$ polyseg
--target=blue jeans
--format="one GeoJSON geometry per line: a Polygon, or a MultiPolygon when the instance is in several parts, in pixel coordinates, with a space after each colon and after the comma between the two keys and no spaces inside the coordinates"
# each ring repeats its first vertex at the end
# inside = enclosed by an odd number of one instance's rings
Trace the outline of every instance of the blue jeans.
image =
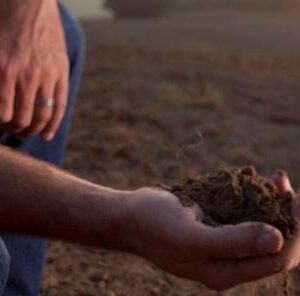
{"type": "MultiPolygon", "coordinates": [[[[84,56],[83,35],[79,25],[70,15],[63,5],[59,4],[60,13],[65,33],[65,36],[68,48],[68,53],[70,64],[70,84],[67,108],[63,121],[54,139],[50,142],[46,142],[39,136],[28,139],[24,141],[20,141],[12,135],[6,134],[2,134],[1,139],[2,144],[15,148],[17,150],[25,152],[36,158],[52,163],[56,165],[61,165],[63,160],[67,134],[69,126],[80,79],[83,60],[84,56]]],[[[39,295],[41,276],[47,244],[46,240],[3,233],[1,235],[10,256],[10,263],[8,280],[3,295],[8,296],[34,296],[39,295]]],[[[0,250],[0,261],[1,259],[1,248],[0,250]]]]}
{"type": "Polygon", "coordinates": [[[4,291],[6,287],[8,277],[9,273],[10,259],[11,261],[10,256],[6,247],[3,241],[3,240],[0,239],[0,295],[3,295],[4,291]]]}

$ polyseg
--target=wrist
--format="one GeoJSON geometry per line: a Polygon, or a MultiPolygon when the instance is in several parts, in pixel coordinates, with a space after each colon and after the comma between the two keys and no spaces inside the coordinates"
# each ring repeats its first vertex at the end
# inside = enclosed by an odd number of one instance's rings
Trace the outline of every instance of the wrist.
{"type": "Polygon", "coordinates": [[[28,20],[36,21],[40,13],[44,8],[49,9],[47,8],[53,7],[53,4],[57,6],[57,0],[7,0],[3,1],[0,1],[0,10],[1,22],[7,22],[11,20],[14,22],[21,22],[21,24],[26,24],[28,20]]]}
{"type": "Polygon", "coordinates": [[[130,229],[131,224],[130,209],[130,205],[132,197],[132,192],[130,191],[109,190],[108,196],[106,200],[107,206],[108,215],[110,218],[108,224],[108,238],[104,241],[110,242],[111,245],[107,247],[109,247],[132,253],[134,250],[132,245],[130,229]]]}
{"type": "Polygon", "coordinates": [[[126,251],[137,255],[144,256],[146,255],[145,252],[147,248],[144,241],[145,229],[143,225],[142,221],[148,210],[146,205],[144,208],[143,199],[147,197],[143,190],[148,190],[145,188],[137,190],[124,192],[121,203],[121,213],[119,217],[120,218],[118,222],[121,226],[122,239],[124,242],[126,247],[126,251]]]}
{"type": "MultiPolygon", "coordinates": [[[[106,193],[107,210],[107,214],[110,218],[107,224],[108,227],[107,238],[103,240],[111,244],[105,247],[113,248],[138,255],[142,255],[142,251],[144,248],[140,233],[139,221],[139,217],[140,213],[136,205],[136,201],[139,199],[140,195],[138,190],[130,191],[124,191],[112,190],[110,188],[108,193],[106,193]]],[[[100,191],[99,199],[104,194],[100,191]]],[[[100,245],[101,247],[101,241],[99,241],[100,245]]]]}
{"type": "Polygon", "coordinates": [[[87,223],[82,223],[82,225],[87,225],[86,234],[83,240],[97,247],[101,247],[120,250],[132,253],[134,252],[130,229],[131,224],[130,219],[130,202],[132,198],[132,191],[122,191],[100,186],[94,186],[92,185],[90,189],[85,192],[85,207],[82,209],[87,213],[83,216],[88,216],[89,222],[87,223]]]}

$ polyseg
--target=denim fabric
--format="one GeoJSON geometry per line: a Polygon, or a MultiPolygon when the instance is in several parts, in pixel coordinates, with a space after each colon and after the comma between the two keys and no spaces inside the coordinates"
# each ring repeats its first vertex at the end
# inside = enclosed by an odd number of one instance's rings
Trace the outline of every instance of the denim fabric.
{"type": "Polygon", "coordinates": [[[10,256],[6,247],[2,239],[0,239],[0,295],[3,295],[4,291],[6,287],[8,277],[9,273],[10,260],[10,256]]]}
{"type": "MultiPolygon", "coordinates": [[[[70,84],[67,108],[63,121],[54,139],[50,142],[46,142],[39,136],[34,137],[21,142],[12,135],[6,134],[2,134],[1,139],[2,144],[15,148],[17,150],[25,152],[36,158],[58,165],[62,165],[67,135],[80,79],[82,66],[84,55],[84,43],[82,31],[79,25],[70,15],[63,5],[59,4],[60,12],[68,48],[68,53],[70,64],[70,84]]],[[[47,246],[47,241],[41,239],[7,234],[3,233],[1,236],[7,248],[11,258],[9,275],[6,287],[4,293],[5,296],[34,296],[39,295],[41,276],[44,259],[47,246]]]]}

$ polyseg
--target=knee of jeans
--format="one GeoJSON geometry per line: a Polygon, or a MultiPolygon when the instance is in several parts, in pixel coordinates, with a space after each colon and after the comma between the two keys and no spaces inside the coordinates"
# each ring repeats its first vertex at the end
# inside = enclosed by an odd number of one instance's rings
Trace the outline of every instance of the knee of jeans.
{"type": "Polygon", "coordinates": [[[9,273],[11,258],[7,249],[2,239],[0,239],[0,295],[2,295],[6,285],[9,273]]]}
{"type": "Polygon", "coordinates": [[[75,20],[63,4],[59,2],[59,7],[61,15],[62,22],[65,33],[68,50],[69,58],[74,62],[79,62],[83,59],[85,50],[85,37],[81,26],[78,21],[75,20]]]}
{"type": "Polygon", "coordinates": [[[71,36],[71,40],[73,44],[73,48],[75,51],[80,53],[84,51],[85,47],[85,35],[83,31],[82,27],[78,21],[74,21],[73,24],[72,28],[70,28],[70,31],[72,32],[69,32],[71,36]]]}

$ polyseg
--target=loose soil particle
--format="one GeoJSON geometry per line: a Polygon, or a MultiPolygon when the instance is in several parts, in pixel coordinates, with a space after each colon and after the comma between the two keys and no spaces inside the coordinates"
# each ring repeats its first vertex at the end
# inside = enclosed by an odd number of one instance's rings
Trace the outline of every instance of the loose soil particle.
{"type": "Polygon", "coordinates": [[[201,176],[196,179],[191,179],[182,185],[176,185],[168,189],[171,192],[180,198],[181,202],[186,206],[196,203],[201,207],[204,213],[205,217],[203,222],[209,225],[215,226],[229,224],[235,224],[250,221],[267,223],[279,229],[285,238],[289,237],[295,228],[296,222],[292,215],[292,193],[288,192],[280,192],[271,180],[259,175],[256,171],[254,167],[247,167],[243,168],[228,168],[220,169],[217,173],[201,176]]]}

